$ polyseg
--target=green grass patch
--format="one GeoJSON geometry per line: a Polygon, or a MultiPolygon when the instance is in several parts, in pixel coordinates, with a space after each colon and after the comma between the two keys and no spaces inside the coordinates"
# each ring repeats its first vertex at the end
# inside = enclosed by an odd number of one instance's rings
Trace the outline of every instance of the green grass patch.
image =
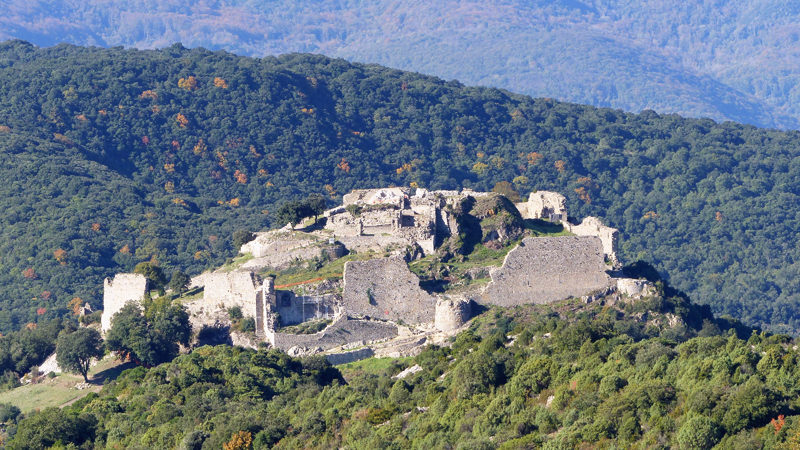
{"type": "Polygon", "coordinates": [[[362,260],[370,259],[376,257],[375,252],[366,252],[364,253],[352,253],[340,258],[330,261],[313,260],[303,261],[297,263],[284,270],[278,272],[270,271],[263,272],[261,276],[270,275],[275,275],[275,285],[284,285],[301,282],[317,278],[329,279],[340,278],[343,273],[345,263],[349,261],[362,260]]]}
{"type": "Polygon", "coordinates": [[[318,320],[314,321],[305,322],[300,324],[287,326],[281,328],[277,331],[284,333],[297,334],[313,334],[323,330],[333,321],[331,320],[318,320]]]}
{"type": "Polygon", "coordinates": [[[375,358],[373,357],[337,366],[340,371],[346,380],[359,375],[381,375],[395,370],[399,367],[404,367],[408,361],[414,359],[409,357],[393,358],[375,358]]]}
{"type": "Polygon", "coordinates": [[[224,272],[230,272],[240,267],[245,263],[255,258],[251,253],[246,253],[237,256],[233,258],[224,264],[220,269],[224,272]]]}

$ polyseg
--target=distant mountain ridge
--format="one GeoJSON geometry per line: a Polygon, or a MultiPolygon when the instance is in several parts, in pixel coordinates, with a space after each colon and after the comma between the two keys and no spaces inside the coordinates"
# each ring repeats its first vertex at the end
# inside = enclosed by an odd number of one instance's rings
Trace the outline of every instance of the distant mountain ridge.
{"type": "Polygon", "coordinates": [[[765,127],[800,128],[800,73],[795,62],[800,59],[800,5],[772,0],[681,2],[676,0],[633,2],[617,0],[586,0],[482,2],[463,0],[438,2],[381,0],[367,3],[354,0],[319,0],[303,2],[216,1],[190,5],[172,0],[159,2],[127,1],[67,0],[56,4],[35,0],[11,3],[0,21],[0,38],[21,38],[43,46],[64,42],[87,45],[157,48],[180,42],[189,47],[201,46],[255,56],[295,52],[312,52],[421,72],[476,85],[496,86],[529,95],[636,111],[651,109],[661,112],[747,123],[765,127]]]}

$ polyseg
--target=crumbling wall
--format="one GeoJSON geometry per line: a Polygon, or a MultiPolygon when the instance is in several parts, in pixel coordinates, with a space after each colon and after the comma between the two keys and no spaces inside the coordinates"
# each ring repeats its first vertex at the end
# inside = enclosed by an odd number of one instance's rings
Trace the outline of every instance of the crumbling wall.
{"type": "Polygon", "coordinates": [[[291,291],[280,290],[276,292],[276,309],[280,318],[281,325],[285,326],[313,320],[329,319],[335,316],[339,313],[339,300],[336,295],[331,294],[317,295],[297,295],[291,291]]]}
{"type": "Polygon", "coordinates": [[[250,272],[235,271],[227,273],[211,273],[206,275],[203,299],[203,303],[206,308],[216,308],[224,311],[231,307],[236,306],[240,307],[245,316],[256,317],[256,306],[257,296],[262,287],[262,283],[254,273],[250,272]]]}
{"type": "Polygon", "coordinates": [[[478,300],[482,303],[503,306],[512,306],[533,303],[542,304],[581,295],[610,286],[614,282],[608,275],[601,240],[596,237],[565,236],[545,238],[526,238],[515,248],[508,253],[502,266],[491,271],[491,280],[478,300]]]}
{"type": "Polygon", "coordinates": [[[436,299],[419,287],[419,278],[411,272],[403,259],[397,255],[392,257],[360,261],[348,261],[344,267],[343,307],[346,314],[372,317],[395,321],[404,321],[408,323],[430,323],[434,321],[436,299]]]}
{"type": "Polygon", "coordinates": [[[148,289],[148,283],[144,275],[131,273],[119,273],[114,276],[113,280],[109,278],[104,279],[103,312],[101,318],[101,328],[104,334],[110,329],[113,316],[128,302],[136,302],[140,304],[148,289]]]}
{"type": "Polygon", "coordinates": [[[537,191],[529,194],[529,198],[526,202],[518,203],[515,205],[524,219],[545,219],[557,221],[566,221],[567,217],[566,200],[564,196],[556,192],[542,191],[537,191]]]}
{"type": "Polygon", "coordinates": [[[349,318],[343,314],[322,331],[314,334],[293,334],[270,331],[266,333],[267,340],[275,347],[286,351],[293,347],[318,348],[325,350],[356,342],[370,343],[395,338],[398,334],[397,326],[391,323],[372,320],[362,320],[349,318]]]}
{"type": "Polygon", "coordinates": [[[365,205],[388,204],[395,205],[398,207],[402,207],[404,201],[408,196],[408,189],[399,187],[393,187],[391,188],[365,189],[354,190],[343,196],[343,206],[354,204],[365,205]]]}
{"type": "Polygon", "coordinates": [[[435,312],[435,328],[441,331],[452,331],[457,329],[466,323],[471,318],[471,304],[469,300],[462,298],[449,299],[443,298],[437,301],[435,312]]]}
{"type": "Polygon", "coordinates": [[[374,351],[370,348],[364,348],[362,349],[339,353],[329,354],[325,356],[326,360],[332,365],[340,365],[365,359],[374,356],[374,351]]]}
{"type": "Polygon", "coordinates": [[[645,280],[626,278],[618,278],[616,282],[617,291],[621,294],[631,297],[638,298],[653,295],[656,293],[656,289],[652,282],[645,280]]]}
{"type": "Polygon", "coordinates": [[[601,240],[604,254],[615,266],[619,261],[617,257],[618,239],[619,233],[617,229],[605,226],[599,218],[589,216],[583,219],[580,225],[576,225],[565,222],[564,225],[567,230],[578,236],[593,236],[597,237],[601,240]]]}

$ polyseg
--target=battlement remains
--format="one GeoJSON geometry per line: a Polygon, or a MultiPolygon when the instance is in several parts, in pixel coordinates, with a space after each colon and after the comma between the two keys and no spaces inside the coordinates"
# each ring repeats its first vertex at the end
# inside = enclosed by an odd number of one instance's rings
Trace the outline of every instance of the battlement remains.
{"type": "Polygon", "coordinates": [[[343,308],[347,315],[368,316],[374,318],[418,324],[434,322],[436,299],[419,287],[419,278],[410,271],[406,263],[400,256],[347,262],[344,269],[343,308]]]}
{"type": "Polygon", "coordinates": [[[515,204],[515,205],[524,219],[546,219],[555,222],[566,222],[568,218],[566,204],[566,198],[559,193],[546,191],[537,191],[529,194],[528,201],[515,204]]]}
{"type": "Polygon", "coordinates": [[[595,217],[590,216],[585,218],[578,226],[565,221],[564,223],[565,229],[578,236],[593,236],[598,237],[601,241],[604,253],[610,262],[615,265],[620,264],[617,256],[619,233],[617,229],[610,227],[604,225],[601,220],[595,217]]]}
{"type": "Polygon", "coordinates": [[[131,273],[117,273],[113,279],[105,278],[104,282],[103,305],[103,312],[101,318],[101,329],[104,334],[111,328],[113,316],[123,308],[128,302],[135,302],[141,304],[141,302],[148,291],[148,281],[144,275],[131,273]]]}
{"type": "Polygon", "coordinates": [[[507,254],[502,267],[492,270],[490,274],[492,280],[487,286],[480,298],[476,300],[482,303],[503,306],[513,306],[532,303],[542,304],[582,295],[595,290],[603,289],[614,283],[606,271],[609,267],[605,263],[605,259],[600,238],[593,236],[564,236],[562,237],[530,237],[525,239],[507,254]]]}

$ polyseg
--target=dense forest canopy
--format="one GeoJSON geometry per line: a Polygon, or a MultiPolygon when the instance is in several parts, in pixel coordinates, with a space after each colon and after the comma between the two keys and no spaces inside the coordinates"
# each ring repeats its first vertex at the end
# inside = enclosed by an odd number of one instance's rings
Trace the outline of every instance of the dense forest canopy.
{"type": "Polygon", "coordinates": [[[1,404],[0,416],[10,437],[7,448],[45,448],[57,442],[77,448],[184,448],[188,449],[355,448],[553,449],[595,447],[656,448],[710,448],[718,442],[722,448],[796,448],[800,441],[798,410],[800,355],[789,336],[737,333],[682,297],[657,295],[629,302],[581,304],[578,300],[486,312],[444,347],[428,346],[414,358],[368,359],[337,371],[319,354],[298,360],[276,350],[207,345],[156,367],[129,369],[97,394],[93,393],[62,409],[50,408],[20,416],[1,404]],[[417,365],[417,371],[400,379],[401,370],[417,365]]]}
{"type": "Polygon", "coordinates": [[[176,46],[157,51],[87,48],[64,45],[40,49],[21,41],[0,43],[0,172],[5,183],[0,186],[0,247],[2,251],[0,329],[5,332],[34,321],[64,315],[73,297],[101,307],[102,278],[146,260],[156,262],[169,274],[176,269],[193,274],[233,256],[232,234],[241,229],[256,231],[270,225],[280,203],[318,193],[336,201],[351,189],[392,185],[490,190],[499,182],[507,182],[524,195],[535,188],[564,192],[572,217],[595,215],[622,231],[622,260],[651,262],[696,301],[749,323],[789,332],[800,330],[800,250],[797,246],[800,225],[799,134],[646,112],[636,114],[525,97],[496,89],[474,88],[422,75],[324,57],[297,54],[257,59],[176,46]]]}
{"type": "Polygon", "coordinates": [[[471,84],[504,88],[518,93],[639,112],[645,109],[773,127],[800,128],[800,76],[796,62],[800,56],[800,8],[796,3],[772,0],[646,0],[634,2],[625,0],[450,0],[433,2],[421,0],[377,0],[241,1],[221,0],[190,5],[178,0],[62,0],[57,4],[44,0],[9,3],[0,19],[0,39],[21,38],[45,47],[64,42],[80,45],[121,46],[159,49],[181,41],[185,46],[221,49],[256,57],[294,52],[310,52],[430,74],[471,84]]]}

